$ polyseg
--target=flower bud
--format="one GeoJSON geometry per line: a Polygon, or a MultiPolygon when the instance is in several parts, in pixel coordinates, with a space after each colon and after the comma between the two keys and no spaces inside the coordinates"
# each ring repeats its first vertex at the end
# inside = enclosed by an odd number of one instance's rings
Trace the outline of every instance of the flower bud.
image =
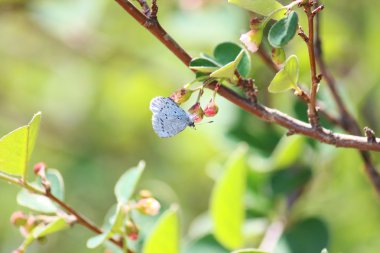
{"type": "Polygon", "coordinates": [[[150,197],[146,198],[143,198],[138,201],[136,205],[136,209],[143,214],[153,216],[158,214],[161,207],[159,202],[154,198],[150,197]]]}
{"type": "Polygon", "coordinates": [[[216,101],[212,98],[206,106],[204,110],[205,116],[207,117],[211,117],[215,116],[218,112],[218,108],[219,109],[215,102],[216,101]]]}
{"type": "Polygon", "coordinates": [[[256,29],[253,29],[244,34],[241,35],[240,40],[247,48],[250,52],[255,53],[258,49],[261,43],[263,35],[263,28],[260,27],[256,29]]]}
{"type": "Polygon", "coordinates": [[[139,193],[139,197],[142,198],[147,198],[152,197],[152,195],[150,191],[148,190],[141,190],[139,193]]]}
{"type": "Polygon", "coordinates": [[[46,168],[46,167],[45,163],[41,162],[36,164],[35,165],[33,170],[36,175],[40,175],[40,173],[44,173],[44,172],[46,168]]]}
{"type": "Polygon", "coordinates": [[[199,102],[198,102],[192,106],[188,111],[192,116],[195,123],[199,123],[203,119],[204,113],[201,107],[199,102]]]}
{"type": "Polygon", "coordinates": [[[15,225],[18,226],[22,226],[26,224],[28,218],[27,217],[22,211],[17,211],[15,212],[11,215],[10,222],[15,225]]]}
{"type": "Polygon", "coordinates": [[[185,102],[192,96],[190,95],[194,92],[192,90],[184,88],[181,88],[179,89],[173,93],[170,97],[175,103],[180,104],[185,102]]]}
{"type": "Polygon", "coordinates": [[[134,241],[138,239],[139,233],[137,226],[130,220],[128,220],[126,226],[126,230],[127,236],[129,239],[134,241]]]}

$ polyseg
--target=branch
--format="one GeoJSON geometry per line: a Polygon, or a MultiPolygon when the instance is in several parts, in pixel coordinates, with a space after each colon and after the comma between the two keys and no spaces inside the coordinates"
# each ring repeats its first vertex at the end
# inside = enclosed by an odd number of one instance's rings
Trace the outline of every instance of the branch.
{"type": "Polygon", "coordinates": [[[320,80],[317,76],[316,69],[316,63],[314,49],[314,18],[315,14],[312,12],[310,3],[303,4],[305,12],[307,16],[308,24],[308,39],[305,41],[307,45],[309,54],[310,70],[311,79],[312,83],[311,85],[310,102],[308,108],[309,121],[313,127],[319,127],[319,122],[318,115],[316,105],[316,98],[318,86],[320,80]]]}
{"type": "MultiPolygon", "coordinates": [[[[334,133],[331,131],[321,127],[320,130],[317,130],[309,124],[289,116],[275,109],[269,108],[257,103],[252,103],[235,92],[224,86],[220,86],[218,93],[231,102],[243,109],[255,115],[265,121],[275,123],[282,126],[295,133],[301,134],[312,138],[324,143],[330,144],[338,147],[353,148],[361,150],[367,150],[380,151],[380,138],[376,138],[376,142],[368,142],[367,138],[358,136],[334,133]]],[[[214,89],[217,83],[215,82],[208,85],[208,88],[214,89]]]]}
{"type": "MultiPolygon", "coordinates": [[[[378,143],[380,139],[376,139],[376,142],[370,143],[368,142],[366,137],[362,137],[351,135],[337,134],[323,128],[317,129],[306,123],[293,118],[276,110],[268,108],[259,104],[253,104],[233,91],[223,86],[219,86],[218,93],[234,104],[266,121],[276,123],[286,128],[295,133],[299,133],[310,137],[325,143],[331,144],[340,147],[354,148],[361,150],[369,150],[380,151],[380,144],[378,143]]],[[[149,26],[145,25],[151,20],[143,14],[132,4],[127,0],[114,0],[119,4],[134,18],[142,25],[144,26],[155,36],[187,66],[190,64],[191,58],[189,54],[175,42],[159,24],[160,23],[156,20],[154,25],[149,26]]],[[[380,178],[375,170],[370,175],[371,179],[378,178],[378,183],[372,180],[372,182],[380,195],[380,178]]],[[[213,83],[208,86],[213,89],[217,83],[213,83]]]]}
{"type": "MultiPolygon", "coordinates": [[[[342,127],[348,132],[355,135],[361,135],[360,127],[358,123],[350,113],[346,107],[337,89],[335,80],[331,74],[328,70],[323,58],[322,42],[320,36],[320,14],[316,14],[316,32],[315,51],[315,55],[318,66],[324,78],[336,104],[340,112],[341,118],[342,127]]],[[[380,176],[373,164],[371,157],[369,152],[364,151],[360,151],[360,154],[364,162],[365,166],[365,170],[373,185],[379,194],[380,192],[380,176]]],[[[372,136],[370,141],[368,138],[368,142],[377,140],[372,136]]]]}
{"type": "MultiPolygon", "coordinates": [[[[0,173],[0,178],[8,182],[9,183],[17,185],[35,194],[41,195],[45,196],[57,204],[68,213],[75,216],[77,223],[81,225],[98,234],[102,234],[104,232],[85,217],[80,214],[71,207],[59,199],[54,196],[49,190],[43,191],[29,184],[22,179],[17,178],[6,175],[7,174],[0,173]]],[[[123,247],[122,241],[118,241],[112,238],[107,239],[122,249],[123,247]]],[[[128,253],[133,253],[132,251],[128,250],[128,253]]]]}

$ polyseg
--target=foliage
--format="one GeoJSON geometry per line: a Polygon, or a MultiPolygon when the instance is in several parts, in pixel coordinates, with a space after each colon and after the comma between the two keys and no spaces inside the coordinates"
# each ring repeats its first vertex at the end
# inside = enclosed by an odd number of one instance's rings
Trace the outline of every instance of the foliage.
{"type": "MultiPolygon", "coordinates": [[[[306,18],[299,1],[240,0],[196,6],[195,1],[182,1],[179,7],[173,2],[159,3],[161,25],[181,44],[199,57],[193,58],[188,66],[196,75],[179,65],[177,59],[155,42],[112,1],[25,2],[21,0],[15,4],[0,0],[0,31],[5,35],[0,42],[0,82],[3,88],[0,127],[5,133],[19,124],[19,120],[41,110],[44,116],[39,143],[36,138],[40,128],[41,113],[37,113],[29,123],[0,138],[0,178],[12,184],[2,184],[3,215],[0,221],[0,252],[10,252],[20,240],[12,231],[7,217],[16,209],[14,197],[22,210],[11,215],[11,221],[20,231],[24,239],[17,252],[103,252],[105,248],[112,252],[260,253],[337,252],[376,252],[380,246],[377,239],[379,223],[378,203],[362,170],[362,161],[355,151],[337,149],[289,132],[255,118],[246,112],[231,106],[218,96],[218,85],[229,88],[251,101],[265,103],[305,122],[309,120],[304,96],[311,81],[307,48],[300,27],[306,28],[306,18]],[[174,89],[183,107],[198,105],[197,114],[214,117],[214,123],[197,127],[197,131],[188,130],[169,140],[159,140],[150,128],[149,100],[156,95],[170,94],[174,89]],[[261,60],[260,54],[271,49],[276,71],[272,75],[261,60]],[[239,44],[237,34],[248,27],[246,11],[259,14],[239,44]],[[273,232],[278,232],[268,248],[263,244],[265,237],[273,232]],[[43,160],[60,169],[53,169],[40,162],[34,166],[34,178],[30,164],[43,160]],[[142,158],[146,160],[129,170],[123,170],[142,158]],[[16,196],[14,191],[15,184],[21,188],[16,196]],[[87,228],[92,234],[86,232],[74,224],[87,228]],[[337,216],[333,210],[345,210],[337,216]],[[102,227],[96,225],[104,216],[102,227]],[[206,87],[214,87],[210,94],[206,87]]],[[[361,126],[370,125],[376,131],[379,120],[369,112],[377,107],[379,91],[376,85],[378,64],[375,60],[378,39],[376,27],[376,1],[369,7],[356,3],[344,4],[327,0],[321,25],[324,54],[331,72],[338,76],[339,91],[347,102],[349,111],[355,112],[361,126]],[[347,21],[347,16],[358,17],[347,21]]],[[[323,78],[318,91],[319,106],[332,115],[341,116],[329,93],[323,78]]],[[[321,114],[321,125],[335,132],[344,131],[321,114]]],[[[379,163],[379,157],[373,156],[375,165],[379,163]]]]}

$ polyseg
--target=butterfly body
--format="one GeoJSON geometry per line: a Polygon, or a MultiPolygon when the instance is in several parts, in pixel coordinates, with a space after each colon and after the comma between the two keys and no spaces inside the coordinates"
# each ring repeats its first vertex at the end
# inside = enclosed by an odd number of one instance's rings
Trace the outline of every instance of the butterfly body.
{"type": "Polygon", "coordinates": [[[159,137],[164,138],[171,137],[177,134],[182,131],[188,126],[194,127],[194,121],[191,115],[178,106],[171,98],[163,97],[156,97],[151,100],[150,106],[150,110],[153,112],[152,121],[153,128],[159,137]]]}

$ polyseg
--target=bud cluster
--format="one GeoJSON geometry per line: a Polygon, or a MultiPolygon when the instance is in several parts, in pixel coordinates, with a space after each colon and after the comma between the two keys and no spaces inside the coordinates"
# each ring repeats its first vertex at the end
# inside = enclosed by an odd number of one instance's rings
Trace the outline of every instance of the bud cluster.
{"type": "Polygon", "coordinates": [[[199,102],[195,103],[188,111],[192,116],[195,123],[199,123],[203,118],[204,116],[209,117],[213,117],[217,114],[219,109],[216,103],[214,98],[211,98],[211,99],[206,105],[203,110],[199,102]]]}

